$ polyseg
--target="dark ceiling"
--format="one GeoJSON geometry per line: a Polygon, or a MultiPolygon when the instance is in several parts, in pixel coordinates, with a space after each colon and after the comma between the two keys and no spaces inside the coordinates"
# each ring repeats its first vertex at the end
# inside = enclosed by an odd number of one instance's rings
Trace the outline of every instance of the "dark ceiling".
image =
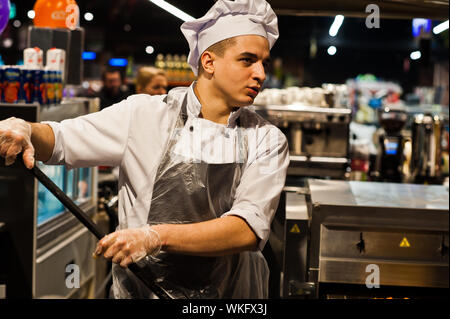
{"type": "MultiPolygon", "coordinates": [[[[285,65],[308,65],[304,70],[304,79],[310,78],[312,84],[321,81],[337,82],[360,73],[372,72],[380,74],[385,77],[396,77],[403,76],[402,71],[404,59],[409,57],[410,52],[419,48],[422,44],[413,39],[411,29],[411,17],[423,17],[433,19],[433,25],[444,19],[448,19],[448,0],[375,1],[345,0],[268,0],[278,14],[280,37],[272,50],[272,57],[282,57],[285,65]],[[379,29],[368,29],[365,25],[365,7],[368,2],[379,5],[382,18],[379,29]],[[336,14],[344,14],[346,18],[336,38],[330,37],[328,31],[336,14]],[[314,59],[310,57],[310,46],[312,40],[317,42],[317,54],[314,59]],[[338,47],[338,53],[332,57],[328,56],[326,50],[330,44],[338,47]]],[[[100,55],[100,64],[112,56],[133,57],[137,63],[153,63],[156,54],[149,55],[145,54],[145,46],[153,45],[156,53],[188,53],[188,46],[179,29],[182,21],[147,0],[77,0],[81,14],[80,24],[86,31],[86,50],[95,51],[100,55]],[[94,13],[94,20],[90,22],[84,21],[83,16],[87,12],[94,13]]],[[[215,1],[211,0],[166,0],[195,18],[205,14],[215,1]]],[[[448,31],[443,35],[434,37],[428,45],[441,60],[444,56],[448,62],[448,31]]],[[[23,22],[23,28],[32,23],[26,16],[26,12],[34,7],[35,0],[11,0],[17,4],[17,18],[23,22]]]]}
{"type": "MultiPolygon", "coordinates": [[[[272,6],[279,14],[280,39],[273,50],[284,50],[296,51],[299,47],[308,46],[312,37],[317,37],[318,44],[328,45],[332,43],[338,44],[342,47],[374,48],[382,46],[386,49],[398,49],[402,46],[409,51],[411,44],[411,19],[382,19],[381,29],[367,29],[364,23],[366,1],[346,0],[333,1],[327,0],[269,0],[272,6]],[[327,33],[333,20],[332,16],[338,13],[357,18],[347,18],[336,38],[329,37],[327,33]]],[[[82,15],[80,23],[86,30],[86,48],[95,51],[108,51],[121,55],[135,54],[137,59],[146,58],[144,49],[148,45],[153,45],[158,52],[186,52],[188,47],[180,31],[181,20],[166,12],[147,0],[77,0],[82,15]],[[88,11],[94,13],[94,20],[90,22],[83,20],[83,14],[88,11]]],[[[402,16],[417,17],[421,16],[438,17],[438,20],[448,18],[448,0],[376,1],[369,1],[380,6],[381,17],[402,16]]],[[[201,17],[214,4],[215,0],[167,0],[172,4],[194,17],[201,17]]],[[[33,7],[35,0],[16,0],[18,18],[30,22],[25,13],[33,7]]]]}

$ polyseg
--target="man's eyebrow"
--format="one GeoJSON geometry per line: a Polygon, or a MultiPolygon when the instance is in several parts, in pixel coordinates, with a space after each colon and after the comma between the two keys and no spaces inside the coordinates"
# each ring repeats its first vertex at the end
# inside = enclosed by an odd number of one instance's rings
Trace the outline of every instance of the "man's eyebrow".
{"type": "Polygon", "coordinates": [[[258,59],[257,55],[253,53],[248,52],[244,52],[239,55],[241,57],[246,57],[254,59],[258,59]]]}
{"type": "MultiPolygon", "coordinates": [[[[239,57],[246,57],[251,58],[257,60],[258,60],[258,56],[256,54],[248,52],[244,52],[240,54],[239,57]]],[[[270,56],[266,58],[262,61],[265,63],[269,63],[271,61],[271,57],[270,56]]]]}

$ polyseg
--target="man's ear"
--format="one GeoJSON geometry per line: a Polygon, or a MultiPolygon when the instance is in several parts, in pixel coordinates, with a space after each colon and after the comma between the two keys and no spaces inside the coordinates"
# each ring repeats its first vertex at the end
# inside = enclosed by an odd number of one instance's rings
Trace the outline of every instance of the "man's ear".
{"type": "Polygon", "coordinates": [[[216,59],[215,54],[209,51],[204,51],[202,55],[201,56],[201,62],[203,69],[204,72],[211,75],[213,74],[215,70],[214,63],[215,57],[216,59]]]}

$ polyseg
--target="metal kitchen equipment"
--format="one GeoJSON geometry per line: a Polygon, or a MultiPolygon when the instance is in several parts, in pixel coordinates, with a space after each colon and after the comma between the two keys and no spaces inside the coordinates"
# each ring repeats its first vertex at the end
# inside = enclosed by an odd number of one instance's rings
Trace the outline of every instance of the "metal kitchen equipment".
{"type": "Polygon", "coordinates": [[[290,152],[290,164],[287,175],[313,176],[317,177],[326,176],[334,178],[344,178],[347,171],[349,160],[349,127],[351,120],[351,109],[345,108],[330,108],[306,106],[299,104],[290,104],[292,105],[264,106],[255,106],[255,111],[273,124],[280,128],[286,136],[288,140],[290,152]]]}
{"type": "Polygon", "coordinates": [[[402,182],[403,178],[402,170],[404,159],[403,151],[404,149],[405,138],[401,132],[408,119],[406,111],[398,109],[393,109],[389,107],[385,107],[378,110],[379,123],[383,130],[382,134],[379,135],[379,149],[376,164],[376,170],[378,173],[380,181],[393,182],[402,182]]]}
{"type": "Polygon", "coordinates": [[[286,193],[286,217],[283,277],[283,297],[294,298],[354,298],[391,297],[398,298],[441,297],[447,293],[449,285],[449,261],[448,256],[449,234],[449,197],[447,187],[436,185],[427,185],[307,179],[309,191],[286,193]],[[365,285],[374,266],[378,269],[380,288],[369,288],[365,285]]]}
{"type": "Polygon", "coordinates": [[[443,133],[443,121],[441,117],[437,115],[425,114],[419,114],[414,117],[414,121],[412,125],[412,147],[411,170],[411,174],[414,182],[421,183],[441,183],[441,152],[442,148],[441,141],[443,133]]]}

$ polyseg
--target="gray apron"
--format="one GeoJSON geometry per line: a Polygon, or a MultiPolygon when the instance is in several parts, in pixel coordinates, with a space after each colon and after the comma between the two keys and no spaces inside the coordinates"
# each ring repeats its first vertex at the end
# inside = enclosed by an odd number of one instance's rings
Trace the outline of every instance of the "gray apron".
{"type": "MultiPolygon", "coordinates": [[[[195,223],[218,218],[232,208],[235,193],[241,177],[244,163],[247,157],[247,140],[241,129],[237,129],[237,137],[239,157],[237,163],[216,164],[188,162],[178,155],[174,154],[173,149],[179,138],[188,118],[187,111],[187,92],[185,92],[174,129],[156,175],[148,219],[148,224],[170,224],[195,223]]],[[[158,283],[176,298],[267,298],[269,272],[266,261],[260,252],[247,252],[220,257],[202,257],[170,253],[162,251],[157,257],[148,256],[137,264],[151,273],[158,283]]],[[[125,270],[113,264],[114,298],[151,298],[152,294],[129,270],[125,270]]],[[[169,93],[169,102],[175,98],[169,93]]],[[[193,127],[189,128],[193,135],[193,127]]],[[[239,127],[239,117],[236,122],[239,127]]]]}

